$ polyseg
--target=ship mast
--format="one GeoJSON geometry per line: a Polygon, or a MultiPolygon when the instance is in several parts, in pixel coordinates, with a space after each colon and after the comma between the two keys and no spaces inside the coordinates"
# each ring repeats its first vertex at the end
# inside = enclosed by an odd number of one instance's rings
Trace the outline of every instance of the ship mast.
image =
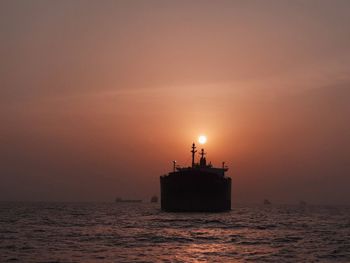
{"type": "Polygon", "coordinates": [[[201,149],[200,156],[201,154],[200,163],[201,168],[202,167],[206,167],[206,158],[204,157],[206,153],[205,154],[204,149],[201,149]]]}
{"type": "Polygon", "coordinates": [[[204,156],[206,153],[205,154],[204,149],[201,149],[200,156],[201,154],[201,158],[204,158],[204,156]]]}
{"type": "Polygon", "coordinates": [[[196,149],[195,143],[193,143],[192,146],[192,151],[191,149],[192,157],[192,167],[194,167],[194,161],[195,153],[198,152],[194,149],[196,149]]]}

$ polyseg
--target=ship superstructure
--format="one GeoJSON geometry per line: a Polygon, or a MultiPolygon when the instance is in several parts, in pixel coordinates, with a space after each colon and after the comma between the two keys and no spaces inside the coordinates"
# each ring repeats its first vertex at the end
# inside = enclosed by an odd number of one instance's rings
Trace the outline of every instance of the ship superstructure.
{"type": "Polygon", "coordinates": [[[169,174],[160,177],[161,195],[161,208],[163,211],[176,212],[214,212],[227,211],[231,209],[231,178],[225,175],[229,168],[223,163],[221,168],[214,167],[211,163],[207,164],[204,149],[199,152],[200,158],[199,163],[195,163],[195,156],[197,152],[195,144],[193,142],[191,151],[192,155],[192,165],[189,167],[182,167],[176,166],[175,160],[173,163],[173,171],[168,173],[169,174]]]}

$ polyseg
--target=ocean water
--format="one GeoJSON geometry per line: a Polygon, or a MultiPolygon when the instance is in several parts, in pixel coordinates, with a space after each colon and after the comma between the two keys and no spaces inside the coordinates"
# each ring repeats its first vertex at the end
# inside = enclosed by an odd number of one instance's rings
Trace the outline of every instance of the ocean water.
{"type": "Polygon", "coordinates": [[[1,203],[0,208],[0,262],[248,262],[350,262],[350,207],[314,206],[234,206],[232,211],[214,214],[206,213],[166,213],[160,211],[159,204],[71,203],[1,203]]]}

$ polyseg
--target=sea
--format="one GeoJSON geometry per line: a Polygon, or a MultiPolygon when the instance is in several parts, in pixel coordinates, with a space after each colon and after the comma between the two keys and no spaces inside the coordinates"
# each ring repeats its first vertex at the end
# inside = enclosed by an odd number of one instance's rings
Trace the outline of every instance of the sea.
{"type": "Polygon", "coordinates": [[[342,206],[284,205],[234,205],[231,212],[217,213],[167,213],[160,210],[159,204],[145,203],[0,203],[0,262],[350,262],[350,207],[342,206]]]}

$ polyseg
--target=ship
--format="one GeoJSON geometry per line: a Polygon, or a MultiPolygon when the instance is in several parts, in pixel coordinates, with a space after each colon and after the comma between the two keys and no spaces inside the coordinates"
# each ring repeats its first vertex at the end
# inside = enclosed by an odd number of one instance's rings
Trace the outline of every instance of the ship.
{"type": "Polygon", "coordinates": [[[299,206],[302,207],[306,207],[307,205],[307,203],[305,201],[301,200],[299,202],[299,206]]]}
{"type": "Polygon", "coordinates": [[[117,197],[115,200],[116,203],[141,203],[142,201],[143,200],[137,199],[124,199],[117,197]]]}
{"type": "Polygon", "coordinates": [[[153,197],[152,195],[150,202],[153,203],[157,203],[158,201],[158,196],[154,195],[153,197]]]}
{"type": "Polygon", "coordinates": [[[204,149],[199,152],[200,158],[199,163],[195,163],[196,146],[193,142],[191,151],[192,155],[192,165],[188,167],[181,167],[176,165],[176,161],[173,161],[173,170],[166,175],[160,176],[161,210],[168,212],[221,212],[231,210],[231,178],[225,175],[228,170],[228,168],[223,161],[221,168],[214,167],[211,163],[207,164],[204,149]]]}
{"type": "Polygon", "coordinates": [[[264,199],[263,204],[266,205],[271,205],[271,203],[268,199],[264,199]]]}

